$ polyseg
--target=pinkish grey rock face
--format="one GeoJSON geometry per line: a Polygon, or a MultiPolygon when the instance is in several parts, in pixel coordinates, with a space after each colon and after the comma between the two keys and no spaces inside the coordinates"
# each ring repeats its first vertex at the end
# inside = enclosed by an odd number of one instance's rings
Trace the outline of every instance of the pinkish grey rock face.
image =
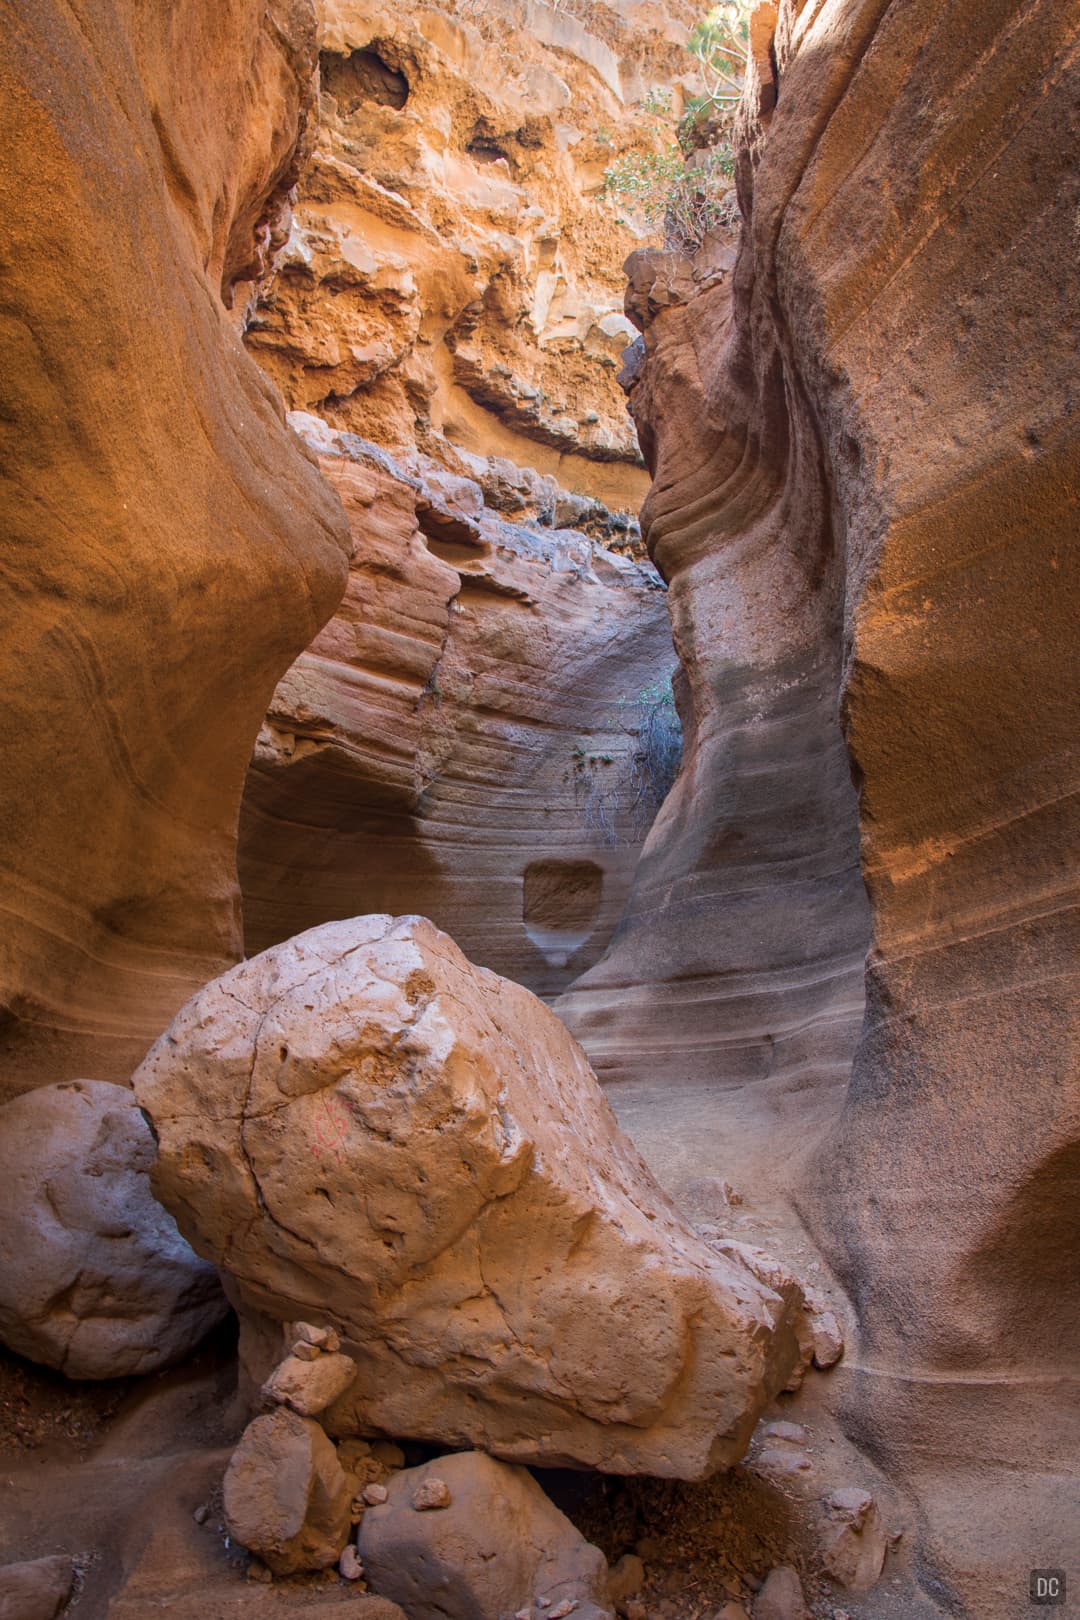
{"type": "Polygon", "coordinates": [[[526,990],[468,963],[450,939],[423,919],[376,916],[323,926],[251,960],[198,994],[158,1042],[135,1076],[136,1094],[160,1137],[154,1188],[198,1249],[221,1265],[243,1322],[330,1318],[358,1369],[354,1383],[321,1417],[330,1434],[386,1433],[481,1447],[505,1459],[694,1478],[740,1457],[763,1404],[786,1382],[800,1358],[801,1291],[779,1268],[772,1288],[740,1254],[719,1255],[694,1235],[660,1191],[607,1107],[582,1053],[556,1018],[526,990]]]}
{"type": "Polygon", "coordinates": [[[328,480],[340,493],[356,538],[348,588],[336,615],[278,685],[249,771],[240,824],[239,862],[248,950],[252,953],[328,920],[380,911],[424,913],[452,935],[469,957],[546,995],[557,993],[600,956],[615,930],[657,800],[640,774],[641,696],[665,685],[675,661],[664,590],[654,570],[607,550],[576,530],[508,520],[486,504],[478,481],[452,476],[421,457],[398,461],[371,445],[298,414],[328,480]]]}
{"type": "Polygon", "coordinates": [[[109,1083],[81,1080],[36,1089],[0,1108],[0,1341],[21,1355],[78,1379],[105,1379],[156,1372],[186,1357],[227,1313],[216,1269],[194,1253],[150,1190],[149,1171],[155,1156],[154,1141],[130,1089],[109,1083]]]}

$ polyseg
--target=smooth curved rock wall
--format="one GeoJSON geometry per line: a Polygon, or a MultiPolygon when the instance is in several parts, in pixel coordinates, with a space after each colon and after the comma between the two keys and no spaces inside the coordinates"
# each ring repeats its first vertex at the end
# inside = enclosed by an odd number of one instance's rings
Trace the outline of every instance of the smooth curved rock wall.
{"type": "Polygon", "coordinates": [[[52,0],[30,0],[6,13],[0,82],[7,139],[1,186],[4,359],[0,434],[5,561],[0,612],[0,668],[6,711],[0,786],[4,917],[0,935],[0,1046],[4,1095],[79,1072],[121,1079],[191,991],[240,953],[234,827],[246,761],[274,682],[329,615],[344,586],[347,533],[339,504],[286,430],[278,397],[242,348],[226,311],[236,279],[258,277],[281,236],[317,66],[313,11],[307,0],[233,0],[154,7],[90,0],[75,11],[52,0]]]}
{"type": "Polygon", "coordinates": [[[603,953],[623,907],[653,807],[635,806],[633,778],[639,695],[664,679],[674,663],[665,594],[654,571],[596,547],[580,533],[506,521],[484,506],[479,486],[415,461],[411,472],[374,446],[298,415],[349,515],[356,541],[348,591],[335,617],[278,685],[249,773],[241,819],[240,864],[248,951],[256,952],[321,922],[379,911],[423,910],[476,960],[544,995],[557,992],[603,953]]]}
{"type": "MultiPolygon", "coordinates": [[[[650,546],[670,577],[677,640],[687,665],[696,732],[681,779],[648,844],[626,924],[606,959],[561,1002],[569,1021],[607,1078],[645,1076],[662,1111],[666,1071],[699,1064],[692,1026],[663,1012],[685,976],[686,896],[708,896],[709,916],[694,986],[702,1002],[703,1086],[732,1056],[751,1094],[772,1020],[727,992],[765,984],[786,949],[809,970],[858,945],[853,818],[833,728],[838,698],[859,795],[859,842],[871,916],[866,1019],[846,1100],[802,1182],[799,1205],[852,1294],[862,1341],[836,1377],[850,1433],[914,1494],[920,1517],[919,1567],[926,1590],[951,1612],[1010,1619],[1026,1601],[1028,1569],[1075,1562],[1079,1278],[1076,1273],[1080,1102],[1076,1063],[1075,761],[1076,540],[1080,432],[1076,410],[1077,12],[1069,5],[781,4],[772,51],[757,62],[739,162],[745,227],[729,296],[715,244],[692,266],[638,262],[631,279],[647,352],[627,369],[655,484],[644,514],[650,546]],[[788,871],[813,873],[824,905],[798,939],[776,942],[780,862],[744,900],[742,937],[731,944],[727,912],[755,843],[768,850],[783,816],[759,786],[803,758],[790,802],[788,871]],[[638,1054],[646,1006],[660,1025],[651,1078],[638,1054]],[[829,891],[828,851],[840,859],[829,891]]],[[[777,1141],[804,1116],[793,1096],[777,1141]]]]}

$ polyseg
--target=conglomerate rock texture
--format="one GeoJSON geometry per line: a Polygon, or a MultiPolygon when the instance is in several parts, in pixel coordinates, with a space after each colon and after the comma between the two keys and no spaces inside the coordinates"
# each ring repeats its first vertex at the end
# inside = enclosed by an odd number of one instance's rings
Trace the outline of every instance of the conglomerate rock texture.
{"type": "Polygon", "coordinates": [[[140,1066],[133,1084],[160,1140],[154,1187],[196,1249],[220,1265],[255,1353],[293,1321],[330,1321],[356,1364],[356,1380],[319,1418],[332,1436],[377,1432],[481,1448],[506,1460],[698,1479],[743,1455],[758,1414],[802,1362],[802,1293],[780,1270],[772,1287],[758,1279],[759,1262],[710,1249],[668,1202],[610,1112],[583,1055],[556,1017],[526,990],[468,962],[450,939],[422,918],[375,916],[324,925],[246,962],[194,996],[140,1066]]]}
{"type": "Polygon", "coordinates": [[[603,953],[625,901],[641,846],[657,804],[639,758],[641,699],[675,664],[664,592],[654,570],[602,549],[578,531],[509,522],[486,506],[479,486],[413,456],[411,472],[371,444],[296,414],[328,480],[339,492],[357,537],[348,589],[340,610],[277,687],[249,775],[239,832],[246,943],[252,953],[335,917],[423,909],[473,959],[545,995],[559,991],[603,953]]]}
{"type": "Polygon", "coordinates": [[[682,46],[697,9],[683,0],[645,5],[588,0],[567,9],[538,0],[438,0],[422,7],[400,7],[369,0],[322,0],[320,118],[315,149],[302,181],[293,228],[273,284],[251,306],[246,340],[291,405],[396,451],[417,446],[454,464],[458,449],[529,466],[620,509],[636,508],[648,484],[616,380],[619,355],[632,334],[622,310],[621,261],[637,240],[616,201],[599,204],[605,169],[622,150],[648,142],[653,121],[641,111],[645,92],[663,90],[676,112],[694,81],[694,61],[682,46]]]}
{"type": "Polygon", "coordinates": [[[339,504],[285,428],[279,399],[241,345],[226,308],[237,280],[258,278],[280,236],[315,86],[315,18],[308,0],[190,0],[150,8],[125,0],[25,0],[1,7],[0,93],[6,137],[1,189],[4,362],[0,414],[0,483],[5,539],[0,638],[5,721],[0,790],[4,925],[0,929],[0,1090],[4,1095],[83,1072],[121,1079],[193,988],[236,958],[240,946],[234,827],[247,757],[275,681],[330,614],[345,584],[348,535],[339,504]]]}
{"type": "Polygon", "coordinates": [[[1010,1619],[1024,1602],[1029,1567],[1075,1562],[1077,1527],[1080,1095],[1076,1071],[1076,915],[1075,686],[1069,681],[1078,615],[1076,558],[1080,418],[1076,403],[1078,139],[1077,13],[1073,4],[785,3],[755,63],[758,104],[746,109],[738,168],[746,225],[731,275],[714,243],[693,264],[658,260],[633,265],[631,304],[647,331],[626,379],[655,483],[642,519],[652,552],[670,579],[676,640],[688,670],[690,740],[680,783],[652,831],[626,925],[607,958],[562,1005],[606,1076],[640,1077],[652,1058],[656,1111],[666,1106],[658,1051],[639,1056],[650,1023],[673,1065],[706,1075],[696,1046],[708,1039],[708,1065],[747,1083],[787,1060],[838,1070],[856,1001],[853,965],[867,928],[853,872],[858,850],[871,905],[866,1017],[846,1103],[815,1157],[800,1203],[853,1297],[862,1343],[838,1374],[851,1434],[913,1492],[922,1519],[921,1578],[950,1611],[1010,1619]],[[736,1049],[702,1036],[680,1004],[702,998],[736,1049]],[[860,796],[858,830],[834,727],[841,716],[860,796]],[[797,956],[807,966],[772,1000],[773,974],[797,956]]]}

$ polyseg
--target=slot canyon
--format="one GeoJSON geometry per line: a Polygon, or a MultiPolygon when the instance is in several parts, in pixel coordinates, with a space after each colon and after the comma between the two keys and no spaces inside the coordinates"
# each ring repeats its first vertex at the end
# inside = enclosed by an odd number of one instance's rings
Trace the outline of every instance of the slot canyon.
{"type": "Polygon", "coordinates": [[[482,0],[0,0],[0,232],[3,753],[0,801],[0,1620],[771,1620],[1025,1620],[1080,1613],[1080,818],[1077,807],[1080,484],[1080,4],[1074,0],[482,0]]]}

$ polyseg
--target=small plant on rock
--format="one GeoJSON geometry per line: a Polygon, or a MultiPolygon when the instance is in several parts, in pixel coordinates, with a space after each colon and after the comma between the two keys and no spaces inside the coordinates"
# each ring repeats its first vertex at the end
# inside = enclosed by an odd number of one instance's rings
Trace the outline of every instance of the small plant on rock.
{"type": "Polygon", "coordinates": [[[686,46],[699,65],[705,91],[687,102],[681,120],[671,129],[672,105],[670,91],[649,91],[642,101],[642,113],[651,123],[656,144],[623,152],[606,168],[602,196],[620,198],[650,229],[662,234],[666,247],[693,252],[714,227],[734,224],[738,217],[731,132],[747,63],[750,7],[746,0],[728,0],[712,8],[693,30],[686,46]]]}

